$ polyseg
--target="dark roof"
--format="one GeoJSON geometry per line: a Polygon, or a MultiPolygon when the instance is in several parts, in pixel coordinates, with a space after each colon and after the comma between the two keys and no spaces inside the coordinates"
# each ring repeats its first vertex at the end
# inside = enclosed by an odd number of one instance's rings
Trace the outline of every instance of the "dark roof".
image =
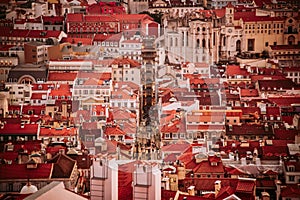
{"type": "Polygon", "coordinates": [[[45,81],[47,78],[47,71],[46,67],[33,65],[20,65],[15,68],[10,70],[9,72],[8,79],[10,79],[11,78],[14,82],[14,79],[17,79],[19,82],[19,80],[22,76],[27,75],[31,76],[36,79],[35,80],[35,81],[39,78],[40,80],[44,79],[45,81]]]}
{"type": "Polygon", "coordinates": [[[232,131],[229,125],[226,125],[226,134],[229,135],[273,135],[273,131],[272,126],[268,125],[265,127],[264,125],[256,124],[243,124],[239,125],[232,125],[232,131]]]}
{"type": "Polygon", "coordinates": [[[273,91],[280,90],[280,88],[285,89],[291,89],[296,87],[296,84],[290,79],[287,79],[283,80],[258,80],[259,88],[262,91],[273,91]]]}
{"type": "Polygon", "coordinates": [[[55,157],[48,161],[48,163],[54,163],[53,171],[51,177],[52,178],[70,178],[76,163],[77,162],[64,154],[57,154],[55,157]]]}

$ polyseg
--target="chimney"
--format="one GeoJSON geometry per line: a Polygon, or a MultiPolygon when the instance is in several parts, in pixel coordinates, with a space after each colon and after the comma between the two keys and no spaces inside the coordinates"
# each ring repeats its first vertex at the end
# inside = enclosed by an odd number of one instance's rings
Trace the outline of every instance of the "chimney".
{"type": "Polygon", "coordinates": [[[215,195],[216,197],[221,189],[221,182],[222,181],[219,180],[215,181],[215,195]]]}
{"type": "Polygon", "coordinates": [[[281,184],[282,184],[280,180],[276,180],[275,182],[276,186],[276,200],[279,200],[280,199],[281,191],[281,184]]]}
{"type": "Polygon", "coordinates": [[[264,200],[270,200],[270,196],[268,192],[261,192],[261,199],[264,200]]]}
{"type": "Polygon", "coordinates": [[[195,196],[195,186],[191,186],[187,188],[188,190],[189,195],[194,196],[195,196]]]}

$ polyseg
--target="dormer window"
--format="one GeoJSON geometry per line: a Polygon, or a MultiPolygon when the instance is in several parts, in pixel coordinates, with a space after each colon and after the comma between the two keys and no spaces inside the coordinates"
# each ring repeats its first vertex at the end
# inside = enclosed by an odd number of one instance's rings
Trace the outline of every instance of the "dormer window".
{"type": "Polygon", "coordinates": [[[217,162],[211,162],[211,166],[217,166],[217,162]]]}
{"type": "Polygon", "coordinates": [[[288,171],[290,172],[294,172],[295,170],[295,166],[291,165],[287,166],[288,171]]]}

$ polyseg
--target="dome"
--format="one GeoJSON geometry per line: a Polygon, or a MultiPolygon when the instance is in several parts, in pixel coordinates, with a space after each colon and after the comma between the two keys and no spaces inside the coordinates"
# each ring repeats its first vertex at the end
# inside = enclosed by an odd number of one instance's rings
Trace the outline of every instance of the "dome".
{"type": "Polygon", "coordinates": [[[36,186],[29,184],[25,184],[27,185],[23,186],[20,192],[20,194],[29,194],[37,192],[38,190],[36,186]]]}

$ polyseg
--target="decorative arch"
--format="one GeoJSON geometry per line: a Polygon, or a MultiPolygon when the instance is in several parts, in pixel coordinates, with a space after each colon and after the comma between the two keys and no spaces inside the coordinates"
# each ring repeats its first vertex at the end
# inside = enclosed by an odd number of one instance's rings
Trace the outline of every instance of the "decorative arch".
{"type": "Polygon", "coordinates": [[[291,34],[288,38],[288,44],[291,45],[295,44],[295,37],[292,35],[291,34]]]}
{"type": "Polygon", "coordinates": [[[21,84],[29,84],[36,83],[36,81],[34,77],[30,75],[23,75],[23,76],[19,78],[18,83],[21,84]]]}
{"type": "Polygon", "coordinates": [[[241,52],[241,42],[242,41],[238,40],[236,42],[236,50],[237,52],[241,52]]]}

